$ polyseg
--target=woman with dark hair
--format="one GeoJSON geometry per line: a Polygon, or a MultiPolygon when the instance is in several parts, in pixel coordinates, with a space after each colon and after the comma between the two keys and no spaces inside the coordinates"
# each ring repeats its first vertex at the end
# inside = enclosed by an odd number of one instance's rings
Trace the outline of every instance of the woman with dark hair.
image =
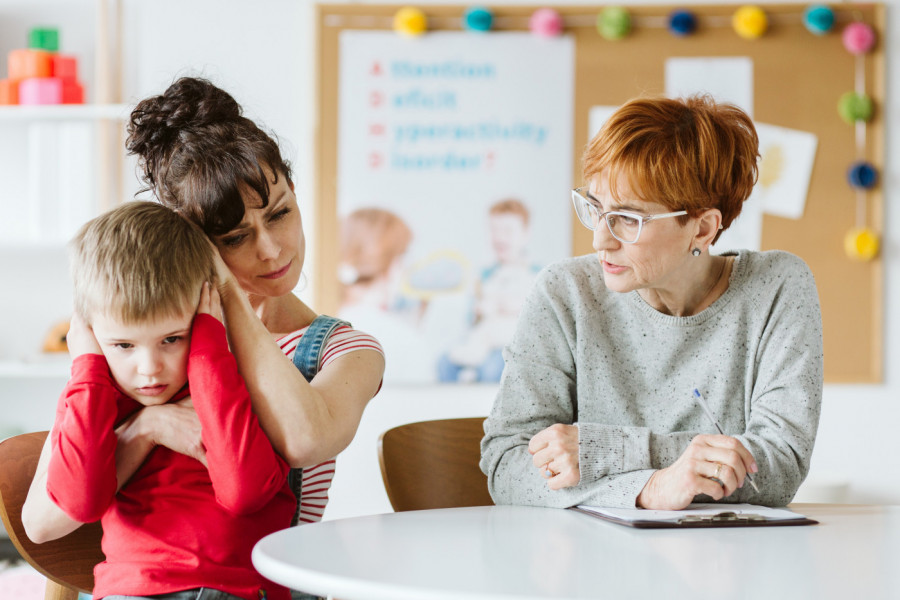
{"type": "Polygon", "coordinates": [[[789,502],[806,476],[817,430],[823,382],[821,318],[815,281],[803,260],[785,252],[736,250],[714,255],[708,249],[739,214],[757,179],[758,138],[751,120],[741,109],[700,96],[686,99],[648,98],[629,101],[612,115],[586,149],[583,159],[584,186],[571,191],[575,211],[582,224],[593,232],[593,254],[566,260],[544,269],[526,301],[513,340],[504,353],[506,364],[499,393],[485,427],[481,465],[496,503],[566,507],[581,504],[679,510],[695,500],[783,505],[789,502]],[[723,431],[720,435],[699,402],[704,395],[723,431]]]}
{"type": "MultiPolygon", "coordinates": [[[[300,278],[305,256],[305,241],[289,163],[282,158],[277,142],[244,115],[233,97],[204,79],[186,77],[175,81],[163,94],[142,100],[133,111],[128,128],[127,150],[138,156],[143,179],[159,201],[199,225],[219,251],[218,282],[230,345],[251,395],[253,409],[275,449],[294,467],[292,486],[300,497],[295,522],[320,521],[334,470],[334,457],[352,441],[366,405],[379,389],[384,367],[383,351],[375,339],[334,318],[320,316],[292,293],[300,278]]],[[[204,461],[199,422],[189,402],[144,408],[118,427],[118,481],[123,484],[157,444],[204,461]]],[[[36,529],[41,539],[53,539],[77,528],[43,493],[31,493],[31,513],[40,524],[36,529]]],[[[43,490],[48,456],[43,456],[31,491],[43,490]]]]}

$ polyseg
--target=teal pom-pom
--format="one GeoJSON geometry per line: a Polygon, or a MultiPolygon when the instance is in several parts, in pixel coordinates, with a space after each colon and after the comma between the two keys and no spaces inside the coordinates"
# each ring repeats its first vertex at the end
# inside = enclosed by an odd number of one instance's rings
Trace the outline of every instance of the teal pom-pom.
{"type": "Polygon", "coordinates": [[[830,7],[823,5],[812,5],[805,10],[804,15],[804,25],[809,32],[818,35],[823,35],[832,29],[835,21],[835,16],[833,11],[830,7]]]}
{"type": "Polygon", "coordinates": [[[486,32],[491,29],[493,22],[493,15],[488,9],[480,7],[476,7],[466,10],[463,20],[463,27],[471,31],[486,32]]]}

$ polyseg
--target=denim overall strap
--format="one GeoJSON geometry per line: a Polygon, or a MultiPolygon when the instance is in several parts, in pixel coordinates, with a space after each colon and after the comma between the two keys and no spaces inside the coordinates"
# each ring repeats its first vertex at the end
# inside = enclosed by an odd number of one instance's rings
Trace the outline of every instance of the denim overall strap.
{"type": "MultiPolygon", "coordinates": [[[[310,325],[298,343],[293,355],[293,363],[308,381],[312,380],[318,372],[322,353],[328,339],[338,327],[350,324],[337,318],[319,314],[310,325]]],[[[288,475],[288,481],[291,489],[297,499],[297,508],[291,522],[291,526],[296,525],[299,521],[300,502],[302,478],[302,469],[292,468],[288,475]]]]}

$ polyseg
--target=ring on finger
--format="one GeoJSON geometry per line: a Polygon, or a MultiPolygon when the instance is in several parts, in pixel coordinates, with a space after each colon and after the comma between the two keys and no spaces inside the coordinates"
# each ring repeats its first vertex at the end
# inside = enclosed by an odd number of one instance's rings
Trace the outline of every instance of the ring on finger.
{"type": "Polygon", "coordinates": [[[721,470],[723,466],[721,463],[716,463],[716,469],[714,474],[712,478],[718,480],[720,475],[721,470]]]}
{"type": "Polygon", "coordinates": [[[542,473],[543,477],[548,479],[556,476],[558,473],[551,470],[549,466],[551,461],[549,461],[543,465],[542,469],[542,473]]]}

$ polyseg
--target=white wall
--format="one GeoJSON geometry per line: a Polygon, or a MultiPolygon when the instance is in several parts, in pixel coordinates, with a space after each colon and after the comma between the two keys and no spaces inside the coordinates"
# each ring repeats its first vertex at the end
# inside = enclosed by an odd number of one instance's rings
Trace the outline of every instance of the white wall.
{"type": "MultiPolygon", "coordinates": [[[[314,103],[314,10],[311,0],[256,0],[249,2],[210,0],[125,0],[125,101],[161,91],[176,75],[200,72],[233,92],[250,115],[279,133],[296,167],[296,176],[306,223],[311,223],[312,155],[316,117],[314,103]]],[[[883,385],[826,386],[822,419],[806,496],[815,499],[818,484],[846,483],[843,499],[847,501],[900,503],[900,479],[895,459],[897,430],[900,425],[900,376],[891,368],[900,365],[900,210],[893,209],[900,176],[900,163],[890,160],[900,134],[896,118],[900,103],[893,91],[900,78],[900,63],[887,60],[887,104],[883,109],[889,131],[883,183],[886,193],[886,220],[883,256],[885,263],[885,381],[883,385]]],[[[489,409],[495,389],[491,386],[431,387],[386,387],[370,405],[355,441],[340,458],[327,518],[390,511],[380,480],[375,449],[378,433],[401,422],[443,417],[484,415],[489,409]]],[[[67,313],[69,299],[63,250],[29,250],[24,255],[0,249],[0,356],[34,352],[48,320],[67,313]]],[[[65,379],[0,378],[0,433],[50,427],[55,398],[65,379]]],[[[22,22],[22,13],[44,13],[43,23],[62,18],[64,47],[67,34],[89,23],[93,8],[91,0],[0,0],[0,53],[22,44],[5,38],[11,21],[22,22]]],[[[900,10],[890,10],[884,39],[887,57],[897,51],[894,37],[900,35],[900,10]]],[[[900,7],[900,0],[889,0],[889,9],[900,7]]],[[[313,249],[315,232],[307,228],[313,249]]],[[[311,298],[311,287],[301,296],[311,298]]]]}

